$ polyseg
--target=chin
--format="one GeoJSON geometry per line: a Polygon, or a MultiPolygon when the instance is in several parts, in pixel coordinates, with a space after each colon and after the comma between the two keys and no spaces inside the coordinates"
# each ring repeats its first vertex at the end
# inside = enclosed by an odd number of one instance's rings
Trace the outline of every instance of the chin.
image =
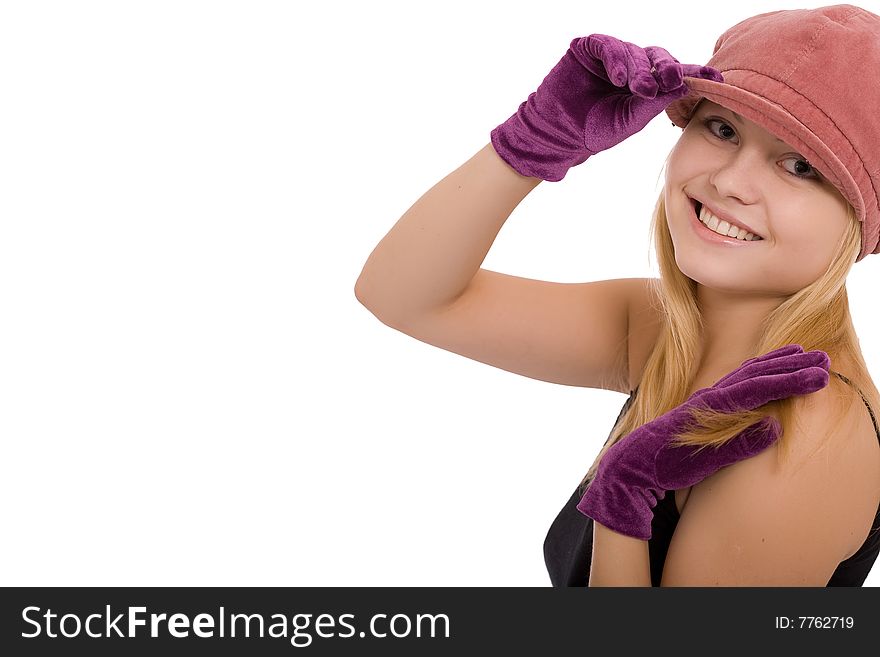
{"type": "Polygon", "coordinates": [[[709,288],[731,292],[744,292],[757,289],[754,283],[753,278],[741,263],[737,263],[730,259],[710,258],[706,252],[691,252],[680,258],[677,250],[676,255],[676,263],[682,274],[699,284],[709,288]]]}

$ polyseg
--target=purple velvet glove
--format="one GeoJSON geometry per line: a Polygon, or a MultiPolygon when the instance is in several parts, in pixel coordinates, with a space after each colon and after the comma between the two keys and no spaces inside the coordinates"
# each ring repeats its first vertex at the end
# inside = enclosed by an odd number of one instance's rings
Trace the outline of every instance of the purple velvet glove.
{"type": "Polygon", "coordinates": [[[747,409],[752,410],[772,401],[812,393],[825,387],[829,379],[830,358],[822,351],[804,352],[800,345],[792,344],[749,360],[711,386],[694,392],[684,403],[638,428],[609,448],[600,463],[594,479],[577,506],[580,512],[619,533],[648,541],[651,536],[653,509],[669,490],[675,490],[694,485],[726,466],[760,453],[777,440],[782,426],[774,418],[768,417],[754,424],[719,448],[708,447],[697,453],[695,446],[674,447],[669,444],[674,434],[681,432],[689,418],[688,408],[695,405],[728,412],[747,409]]]}
{"type": "Polygon", "coordinates": [[[573,39],[567,52],[538,87],[509,119],[491,132],[492,145],[501,158],[520,174],[555,182],[561,180],[570,168],[586,161],[590,156],[614,146],[642,129],[671,103],[690,93],[682,77],[700,77],[723,82],[722,74],[714,68],[696,65],[683,65],[662,47],[642,48],[606,35],[594,34],[573,39]]]}

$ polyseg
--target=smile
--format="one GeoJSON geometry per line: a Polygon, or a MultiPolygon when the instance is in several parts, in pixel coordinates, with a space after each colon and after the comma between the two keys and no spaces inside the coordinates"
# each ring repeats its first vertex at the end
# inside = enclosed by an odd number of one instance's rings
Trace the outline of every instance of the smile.
{"type": "Polygon", "coordinates": [[[699,237],[710,243],[722,245],[739,246],[737,247],[753,246],[760,243],[765,240],[760,239],[746,240],[719,234],[704,224],[699,218],[697,214],[697,202],[692,199],[688,199],[690,208],[691,222],[692,226],[699,237]]]}

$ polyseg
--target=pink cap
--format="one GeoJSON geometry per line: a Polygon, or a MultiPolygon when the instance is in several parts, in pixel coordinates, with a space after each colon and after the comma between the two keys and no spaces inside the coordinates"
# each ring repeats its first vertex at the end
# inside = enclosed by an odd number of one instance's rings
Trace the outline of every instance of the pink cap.
{"type": "Polygon", "coordinates": [[[880,252],[880,80],[880,16],[853,5],[844,4],[812,9],[783,10],[760,14],[736,24],[721,35],[707,64],[723,73],[724,82],[689,77],[685,80],[692,93],[670,104],[665,111],[675,125],[684,129],[694,108],[703,97],[743,115],[792,146],[838,189],[853,207],[862,226],[861,250],[856,263],[867,255],[880,252]]]}

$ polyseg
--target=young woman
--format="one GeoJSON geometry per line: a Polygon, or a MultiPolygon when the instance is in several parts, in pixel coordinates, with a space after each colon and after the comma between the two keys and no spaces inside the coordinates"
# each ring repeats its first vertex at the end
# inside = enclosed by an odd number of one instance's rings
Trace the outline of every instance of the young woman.
{"type": "Polygon", "coordinates": [[[373,251],[356,285],[357,298],[385,323],[428,343],[535,379],[630,393],[608,440],[550,529],[543,548],[552,583],[557,586],[861,586],[880,552],[880,433],[874,415],[880,400],[861,353],[847,304],[846,277],[852,264],[880,250],[880,116],[880,17],[850,4],[817,9],[770,12],[740,22],[720,36],[707,66],[683,65],[661,47],[643,48],[603,34],[574,39],[566,55],[514,114],[491,132],[491,143],[420,198],[373,251]],[[557,284],[508,276],[478,268],[499,230],[519,202],[541,181],[562,181],[568,169],[632,136],[663,111],[684,131],[667,160],[666,180],[651,223],[661,278],[557,284]]]}

